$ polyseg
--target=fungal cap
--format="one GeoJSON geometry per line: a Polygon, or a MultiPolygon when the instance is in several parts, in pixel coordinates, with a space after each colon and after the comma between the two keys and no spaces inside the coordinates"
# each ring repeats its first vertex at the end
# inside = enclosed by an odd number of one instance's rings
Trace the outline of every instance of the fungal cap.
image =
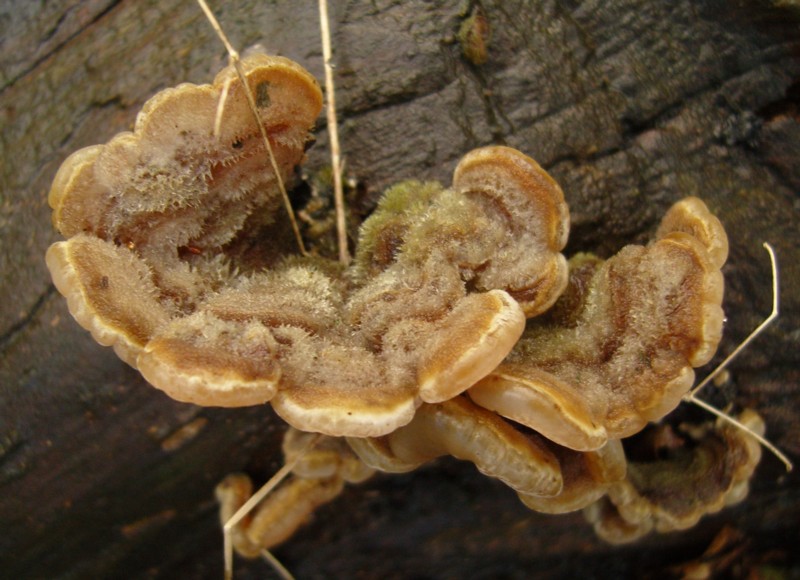
{"type": "Polygon", "coordinates": [[[456,396],[490,373],[506,356],[520,337],[525,327],[525,315],[515,300],[502,290],[493,290],[487,293],[469,295],[460,301],[436,332],[435,337],[428,346],[420,363],[418,374],[420,399],[429,403],[440,402],[456,396]]]}
{"type": "MultiPolygon", "coordinates": [[[[548,226],[544,237],[549,248],[555,250],[562,250],[566,244],[569,232],[569,215],[562,190],[558,184],[535,160],[515,149],[504,146],[488,146],[472,150],[461,159],[454,173],[453,182],[454,189],[464,191],[479,191],[493,196],[505,205],[518,209],[521,214],[527,205],[533,212],[543,212],[547,215],[541,221],[548,226]]],[[[518,219],[523,216],[512,216],[518,219]]]]}
{"type": "Polygon", "coordinates": [[[627,463],[621,440],[611,439],[602,447],[594,451],[578,452],[561,447],[550,446],[559,461],[564,484],[562,491],[557,496],[545,497],[532,494],[519,493],[520,500],[529,508],[540,513],[559,514],[573,512],[589,506],[604,496],[611,485],[625,479],[627,463]]]}
{"type": "Polygon", "coordinates": [[[97,342],[105,346],[112,346],[119,357],[134,367],[136,358],[156,330],[168,321],[169,313],[156,299],[157,291],[145,266],[127,249],[87,235],[77,235],[69,240],[53,244],[46,253],[46,263],[57,289],[66,297],[70,313],[82,327],[90,331],[97,342]]]}
{"type": "Polygon", "coordinates": [[[150,341],[137,359],[137,366],[146,380],[176,400],[206,406],[235,407],[259,404],[269,401],[275,394],[281,373],[273,352],[274,339],[267,328],[257,322],[241,325],[221,319],[209,312],[199,312],[193,315],[176,320],[150,341]]]}
{"type": "Polygon", "coordinates": [[[657,238],[662,238],[673,232],[684,232],[689,234],[705,246],[714,267],[718,269],[722,267],[727,259],[729,248],[728,238],[723,226],[718,218],[710,212],[703,201],[695,197],[687,197],[674,204],[662,219],[656,235],[657,238]]]}
{"type": "Polygon", "coordinates": [[[68,156],[58,169],[48,195],[48,203],[53,210],[52,223],[64,236],[72,236],[88,228],[99,220],[97,214],[103,211],[105,205],[102,201],[102,192],[95,183],[93,170],[95,162],[103,148],[102,144],[79,149],[68,156]]]}
{"type": "Polygon", "coordinates": [[[365,464],[378,471],[386,473],[404,473],[411,472],[430,460],[429,456],[406,458],[401,459],[393,453],[386,436],[379,437],[347,437],[347,443],[356,454],[365,464]]]}
{"type": "Polygon", "coordinates": [[[298,528],[309,520],[317,508],[332,501],[341,494],[345,484],[341,478],[319,479],[309,479],[294,477],[270,493],[253,517],[248,530],[248,536],[260,547],[259,554],[263,554],[263,549],[269,549],[291,538],[298,528]]]}
{"type": "MultiPolygon", "coordinates": [[[[318,82],[306,69],[294,61],[285,57],[256,52],[249,54],[241,60],[248,81],[255,97],[257,107],[261,109],[274,104],[277,100],[280,107],[276,112],[280,116],[290,114],[293,118],[302,112],[302,119],[308,124],[313,124],[322,107],[322,93],[318,82]],[[268,87],[261,84],[268,83],[268,87]]],[[[213,82],[214,86],[221,86],[229,81],[239,81],[234,65],[229,65],[218,73],[213,82]]]]}
{"type": "Polygon", "coordinates": [[[562,489],[562,479],[558,462],[546,443],[522,434],[500,417],[476,405],[462,395],[437,404],[423,404],[410,423],[378,439],[348,439],[349,444],[365,463],[377,469],[392,472],[408,471],[445,454],[472,462],[483,474],[499,479],[517,491],[546,496],[556,496],[562,489]]]}
{"type": "Polygon", "coordinates": [[[567,262],[560,252],[566,244],[569,232],[569,212],[562,190],[554,179],[531,158],[512,148],[501,146],[489,146],[473,150],[463,157],[456,168],[453,179],[453,189],[464,194],[483,197],[506,218],[512,235],[524,242],[516,245],[515,250],[495,257],[479,276],[488,280],[508,278],[510,272],[523,272],[525,276],[509,280],[504,286],[496,283],[492,287],[503,287],[521,306],[529,318],[539,314],[551,306],[565,288],[568,280],[567,262]]]}
{"type": "MultiPolygon", "coordinates": [[[[161,217],[167,217],[190,207],[196,209],[196,221],[206,227],[202,199],[219,173],[223,173],[225,196],[234,198],[261,184],[275,179],[258,130],[233,67],[229,66],[218,75],[214,85],[183,84],[159,92],[146,102],[137,116],[134,131],[120,133],[106,144],[79,150],[66,159],[57,173],[48,197],[55,227],[66,237],[89,231],[107,239],[116,237],[114,228],[136,226],[146,235],[149,229],[135,219],[157,223],[161,217]],[[214,135],[217,111],[221,104],[223,86],[229,79],[230,89],[222,106],[222,133],[214,135]],[[249,167],[258,177],[247,177],[246,172],[231,170],[235,164],[249,167]]],[[[250,86],[260,96],[259,115],[272,141],[277,163],[285,180],[301,158],[308,131],[321,111],[322,95],[316,80],[300,66],[285,58],[257,54],[241,60],[250,86]]]]}
{"type": "MultiPolygon", "coordinates": [[[[272,491],[256,508],[251,517],[245,519],[231,531],[232,544],[237,553],[246,558],[254,558],[291,537],[303,523],[307,521],[318,507],[335,499],[343,491],[344,483],[341,478],[309,479],[293,476],[272,491]]],[[[220,519],[223,526],[252,495],[252,483],[247,475],[235,473],[227,476],[215,489],[215,495],[220,505],[220,519]]]]}
{"type": "Polygon", "coordinates": [[[365,437],[380,436],[408,423],[413,418],[416,407],[414,394],[405,389],[389,389],[375,393],[370,393],[359,390],[320,388],[310,384],[305,384],[296,388],[280,390],[270,402],[278,415],[291,425],[304,431],[321,433],[331,436],[365,437]]]}
{"type": "MultiPolygon", "coordinates": [[[[724,316],[721,308],[723,278],[705,243],[684,230],[680,217],[692,222],[704,207],[699,201],[676,205],[668,215],[670,226],[660,230],[662,236],[646,247],[628,246],[605,262],[580,256],[573,259],[574,272],[564,299],[556,304],[553,317],[540,324],[531,323],[503,366],[468,391],[474,401],[535,429],[560,444],[578,450],[596,449],[607,438],[624,438],[641,430],[648,421],[656,421],[676,407],[693,382],[693,368],[710,360],[720,340],[724,316]]],[[[712,239],[724,240],[724,231],[716,231],[712,239]]],[[[715,223],[706,216],[705,223],[715,223]]]]}
{"type": "Polygon", "coordinates": [[[720,270],[727,259],[729,248],[728,238],[723,226],[718,218],[710,212],[703,201],[695,197],[688,197],[674,204],[663,218],[656,234],[656,239],[667,240],[678,245],[692,245],[698,243],[703,246],[705,253],[696,247],[692,249],[704,273],[702,290],[704,298],[701,316],[702,322],[701,337],[697,347],[689,357],[690,364],[695,367],[701,366],[711,360],[721,339],[724,320],[721,304],[724,291],[724,279],[720,270]]]}
{"type": "MultiPolygon", "coordinates": [[[[726,506],[740,501],[746,496],[749,482],[761,457],[761,448],[757,441],[746,432],[720,419],[713,423],[697,426],[684,426],[683,432],[693,441],[689,447],[679,446],[664,458],[658,452],[652,461],[645,460],[631,461],[626,479],[610,487],[608,497],[587,509],[586,514],[600,537],[611,543],[626,543],[637,539],[653,529],[662,532],[685,529],[695,525],[703,516],[717,512],[726,506]]],[[[738,420],[761,436],[764,431],[764,421],[754,411],[745,409],[738,420]]]]}
{"type": "MultiPolygon", "coordinates": [[[[724,278],[713,256],[707,251],[704,243],[693,236],[682,232],[670,232],[658,240],[657,244],[666,252],[693,257],[696,272],[691,289],[697,295],[693,298],[695,310],[691,319],[684,315],[683,319],[676,317],[683,328],[674,327],[687,337],[691,336],[695,341],[694,348],[687,351],[688,362],[694,367],[701,366],[709,362],[715,353],[722,336],[724,321],[724,312],[721,305],[724,292],[724,278]]],[[[687,287],[689,281],[687,275],[687,287]]],[[[727,240],[723,231],[723,236],[727,240]]]]}
{"type": "MultiPolygon", "coordinates": [[[[240,81],[228,66],[211,85],[184,84],[160,92],[147,101],[137,117],[134,131],[117,134],[109,143],[79,150],[66,159],[53,181],[48,200],[53,209],[53,222],[68,241],[54,244],[47,253],[47,263],[58,290],[67,297],[71,313],[102,345],[112,345],[123,361],[140,368],[147,379],[178,400],[207,405],[235,406],[262,403],[273,397],[280,374],[268,328],[255,322],[238,327],[198,308],[205,298],[216,293],[231,264],[221,247],[237,236],[249,215],[277,205],[278,187],[240,81]],[[180,249],[198,239],[208,252],[190,264],[180,258],[180,249]],[[222,114],[222,134],[213,133],[218,109],[222,114]]],[[[273,145],[279,170],[285,178],[303,158],[305,141],[322,105],[321,91],[313,77],[298,65],[284,58],[256,55],[242,60],[248,82],[256,93],[258,112],[273,145]]]]}
{"type": "Polygon", "coordinates": [[[586,451],[600,448],[607,442],[607,434],[605,428],[595,420],[591,408],[578,391],[544,371],[519,365],[504,364],[467,391],[470,398],[482,407],[496,412],[505,417],[533,429],[555,443],[575,450],[586,451]]]}

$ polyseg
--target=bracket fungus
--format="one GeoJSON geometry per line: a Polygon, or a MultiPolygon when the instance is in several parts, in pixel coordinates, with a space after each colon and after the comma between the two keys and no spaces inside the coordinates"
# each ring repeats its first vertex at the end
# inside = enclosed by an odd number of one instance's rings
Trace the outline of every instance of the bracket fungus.
{"type": "MultiPolygon", "coordinates": [[[[388,190],[360,229],[355,258],[350,266],[295,250],[281,213],[281,186],[300,163],[323,101],[318,84],[302,67],[284,58],[253,55],[241,61],[248,88],[229,65],[207,86],[184,84],[157,94],[145,104],[132,131],[70,155],[57,173],[49,197],[55,227],[68,239],[51,245],[45,260],[75,319],[155,386],[176,399],[202,405],[233,407],[269,403],[291,426],[283,447],[293,475],[231,532],[237,551],[250,557],[286,539],[318,506],[335,498],[346,483],[360,483],[377,470],[402,473],[444,454],[471,461],[481,472],[506,482],[530,509],[553,514],[585,509],[600,536],[622,542],[650,531],[686,527],[705,514],[742,497],[761,451],[747,436],[722,425],[704,433],[689,457],[644,465],[626,460],[623,440],[674,410],[694,382],[694,368],[711,360],[722,333],[723,266],[728,250],[725,229],[700,200],[691,197],[670,208],[649,246],[628,246],[606,261],[587,253],[564,259],[570,216],[560,187],[534,160],[509,147],[484,147],[468,153],[456,167],[451,188],[410,180],[388,190]],[[688,462],[691,485],[666,491],[666,482],[688,462]],[[265,143],[248,103],[248,89],[270,144],[265,143]],[[306,455],[308,433],[322,434],[315,448],[306,455]],[[708,481],[715,485],[713,495],[697,493],[708,481]]],[[[233,474],[216,489],[225,523],[252,494],[248,477],[233,474]]],[[[744,419],[763,430],[754,414],[744,419]]]]}
{"type": "MultiPolygon", "coordinates": [[[[345,483],[360,483],[373,476],[374,470],[366,465],[352,452],[343,438],[322,437],[309,451],[309,438],[314,436],[289,427],[284,437],[283,450],[286,463],[294,463],[291,477],[259,504],[255,512],[232,530],[232,541],[238,553],[246,557],[256,557],[264,550],[285,541],[305,522],[318,507],[335,499],[343,490],[345,483]]],[[[252,482],[246,474],[235,473],[228,476],[216,486],[216,496],[221,506],[220,516],[223,526],[252,495],[252,482]]]]}
{"type": "MultiPolygon", "coordinates": [[[[516,491],[525,506],[540,513],[560,514],[582,510],[600,538],[614,544],[632,542],[652,531],[665,532],[690,528],[704,516],[745,499],[750,479],[761,458],[761,446],[751,435],[721,419],[700,425],[680,425],[683,437],[676,436],[669,425],[656,425],[643,437],[621,440],[613,439],[597,450],[581,452],[568,449],[478,406],[462,395],[438,404],[423,404],[410,423],[380,438],[324,438],[292,468],[292,477],[256,506],[254,514],[234,530],[233,541],[240,555],[254,557],[260,548],[270,549],[290,537],[320,505],[330,502],[340,494],[345,483],[362,483],[376,472],[395,473],[409,472],[436,458],[447,456],[472,462],[483,474],[500,480],[516,491]]],[[[250,497],[251,481],[243,474],[232,474],[217,487],[223,524],[250,497]]],[[[311,436],[289,428],[284,439],[284,455],[288,466],[311,436]]],[[[759,436],[764,432],[764,422],[754,411],[746,410],[738,417],[740,422],[759,436]]]]}
{"type": "Polygon", "coordinates": [[[556,457],[563,482],[562,490],[557,494],[552,496],[518,491],[519,499],[530,509],[541,513],[556,514],[568,513],[583,509],[605,496],[612,485],[625,479],[627,463],[623,445],[620,440],[612,439],[599,449],[585,452],[575,451],[555,444],[546,440],[551,453],[556,457]]]}
{"type": "Polygon", "coordinates": [[[274,175],[241,84],[229,65],[209,86],[182,85],[160,92],[144,105],[132,133],[119,134],[108,143],[78,151],[66,160],[55,178],[49,197],[55,225],[68,239],[49,248],[46,261],[76,320],[156,386],[177,400],[212,406],[242,406],[269,402],[295,428],[337,436],[380,436],[408,423],[422,402],[441,402],[461,393],[493,370],[516,344],[527,319],[550,307],[567,283],[567,265],[561,253],[568,233],[568,212],[561,189],[531,158],[506,147],[488,147],[471,152],[458,164],[452,188],[416,183],[392,190],[364,226],[355,263],[349,270],[319,257],[293,255],[279,213],[279,186],[303,159],[309,132],[322,106],[318,83],[303,69],[287,59],[256,55],[241,61],[281,175],[274,175]]]}
{"type": "Polygon", "coordinates": [[[720,269],[727,257],[727,238],[720,222],[699,199],[689,198],[674,205],[663,220],[654,240],[647,247],[628,246],[606,261],[581,253],[570,260],[570,285],[548,315],[531,321],[519,342],[503,364],[467,392],[480,405],[527,426],[565,447],[582,451],[598,449],[610,439],[621,439],[640,431],[648,422],[659,420],[677,406],[694,381],[693,367],[705,364],[713,355],[720,340],[724,317],[721,305],[724,283],[720,269]]]}
{"type": "MultiPolygon", "coordinates": [[[[615,543],[638,537],[653,528],[663,531],[691,526],[702,516],[743,497],[761,451],[748,434],[720,425],[691,455],[692,485],[668,490],[670,474],[687,467],[685,460],[631,465],[626,457],[626,438],[642,430],[648,422],[660,420],[677,405],[694,382],[694,367],[705,363],[712,357],[721,336],[723,279],[720,270],[727,256],[727,239],[723,227],[700,200],[689,197],[670,208],[649,246],[628,246],[607,261],[582,253],[571,259],[568,287],[525,313],[533,313],[523,335],[506,360],[463,394],[422,405],[409,423],[379,437],[347,437],[348,445],[368,468],[385,472],[408,472],[437,457],[450,456],[472,462],[483,473],[507,483],[531,510],[553,514],[584,510],[600,536],[615,543]],[[708,483],[712,491],[691,494],[708,483]]],[[[379,280],[399,264],[414,257],[409,250],[417,234],[416,226],[429,217],[446,224],[451,211],[440,217],[429,200],[446,191],[434,184],[403,184],[390,191],[361,233],[367,240],[357,258],[356,274],[379,280]],[[423,195],[408,200],[408,187],[423,191],[423,195]],[[414,205],[422,197],[428,204],[414,205]]],[[[443,251],[451,262],[457,261],[446,243],[457,236],[446,234],[430,251],[433,260],[443,251]]],[[[753,412],[742,418],[756,432],[764,429],[753,412]]],[[[547,262],[556,272],[562,262],[557,254],[547,262]]],[[[320,493],[321,503],[334,497],[320,493]]],[[[298,477],[320,477],[310,472],[298,477]]],[[[390,282],[378,289],[395,288],[390,282]]],[[[482,183],[476,191],[490,189],[482,183]]],[[[310,499],[297,502],[305,507],[310,499]]]]}
{"type": "MultiPolygon", "coordinates": [[[[586,508],[584,513],[600,537],[611,543],[625,543],[634,541],[653,530],[663,532],[686,529],[695,525],[701,517],[742,501],[748,492],[750,479],[761,458],[761,445],[747,433],[725,421],[719,419],[714,423],[684,428],[680,443],[669,449],[652,449],[666,456],[629,460],[627,477],[611,486],[606,497],[586,508]]],[[[765,432],[764,422],[758,414],[751,410],[746,410],[739,416],[739,421],[760,435],[765,432]]],[[[664,430],[668,426],[657,426],[664,430]]]]}
{"type": "MultiPolygon", "coordinates": [[[[46,260],[58,290],[67,297],[72,314],[101,344],[112,345],[123,360],[135,366],[149,341],[174,319],[195,311],[198,304],[232,281],[231,262],[237,253],[245,251],[244,226],[257,227],[270,215],[264,210],[276,205],[275,175],[268,169],[268,161],[241,88],[229,66],[219,74],[212,85],[183,84],[160,92],[145,104],[136,120],[134,131],[117,134],[109,143],[79,150],[66,159],[57,173],[49,195],[55,227],[68,239],[50,246],[46,260]],[[222,112],[221,133],[214,135],[215,117],[225,85],[229,87],[222,112]]],[[[307,135],[321,107],[321,95],[315,79],[289,59],[256,55],[244,62],[251,89],[259,95],[259,113],[272,138],[275,156],[284,180],[302,159],[307,135]]]]}
{"type": "Polygon", "coordinates": [[[447,455],[472,462],[483,474],[499,479],[518,492],[546,496],[554,496],[561,492],[563,484],[558,461],[545,442],[526,436],[496,414],[479,407],[462,396],[438,404],[424,405],[419,409],[412,422],[380,438],[363,439],[347,438],[349,445],[367,465],[384,472],[403,472],[410,471],[435,458],[447,455]]]}

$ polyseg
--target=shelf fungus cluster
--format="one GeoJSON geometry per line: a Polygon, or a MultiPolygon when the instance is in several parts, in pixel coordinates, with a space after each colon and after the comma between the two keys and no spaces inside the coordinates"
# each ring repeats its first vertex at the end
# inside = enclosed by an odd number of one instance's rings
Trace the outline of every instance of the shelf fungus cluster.
{"type": "MultiPolygon", "coordinates": [[[[281,202],[279,180],[288,181],[301,161],[323,101],[317,83],[305,70],[287,59],[257,55],[242,61],[248,88],[229,66],[209,86],[183,85],[162,91],[145,104],[132,131],[72,154],[59,169],[49,196],[55,227],[67,238],[48,249],[47,264],[75,319],[153,384],[177,400],[210,406],[271,405],[290,425],[284,452],[291,458],[308,432],[322,434],[323,440],[295,466],[293,475],[237,531],[233,541],[246,556],[286,539],[317,506],[334,498],[346,483],[362,482],[375,471],[404,472],[442,455],[472,461],[481,472],[506,482],[531,509],[552,514],[585,509],[601,537],[620,542],[650,531],[687,527],[703,514],[743,497],[759,451],[746,437],[722,427],[695,428],[678,457],[648,463],[626,459],[627,439],[671,412],[694,383],[694,368],[709,362],[721,337],[723,280],[720,270],[728,254],[724,227],[697,198],[684,199],[669,210],[648,246],[628,246],[607,260],[587,254],[564,258],[570,218],[561,188],[534,160],[508,147],[485,147],[468,153],[456,167],[451,187],[409,180],[388,190],[360,231],[355,258],[349,267],[317,256],[297,255],[281,202]],[[273,165],[245,94],[249,87],[275,157],[273,165]],[[674,474],[688,469],[696,485],[674,474]]],[[[249,479],[234,475],[217,488],[225,520],[251,494],[249,479]]]]}

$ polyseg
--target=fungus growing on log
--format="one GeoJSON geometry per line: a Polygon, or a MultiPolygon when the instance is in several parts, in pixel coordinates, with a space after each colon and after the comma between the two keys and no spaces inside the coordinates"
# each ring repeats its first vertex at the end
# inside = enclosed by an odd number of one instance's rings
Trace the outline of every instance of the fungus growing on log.
{"type": "Polygon", "coordinates": [[[472,462],[484,474],[499,479],[518,492],[546,496],[554,496],[561,492],[563,484],[558,461],[549,448],[549,442],[526,436],[499,416],[476,405],[467,398],[460,396],[435,405],[424,405],[419,409],[411,423],[381,438],[365,439],[348,438],[348,443],[366,464],[381,471],[392,472],[410,471],[435,458],[447,455],[472,462]]]}
{"type": "Polygon", "coordinates": [[[479,404],[529,427],[565,447],[583,451],[601,448],[608,439],[620,439],[640,431],[648,421],[657,421],[676,407],[695,380],[692,368],[707,363],[713,355],[720,340],[724,316],[721,306],[724,282],[720,269],[727,255],[727,241],[723,227],[700,200],[692,197],[675,205],[665,217],[654,241],[645,247],[629,245],[607,261],[588,255],[576,255],[571,261],[570,286],[548,316],[531,321],[518,344],[503,364],[467,392],[479,404]]]}
{"type": "Polygon", "coordinates": [[[280,186],[303,159],[308,134],[321,108],[320,88],[306,71],[287,59],[256,55],[242,61],[280,175],[275,175],[240,82],[229,66],[208,86],[183,85],[160,92],[144,105],[132,133],[122,133],[105,144],[81,150],[63,162],[49,196],[55,226],[69,239],[51,246],[46,259],[58,289],[66,296],[75,318],[153,384],[177,400],[209,406],[242,406],[269,402],[295,428],[337,436],[380,436],[408,423],[422,402],[441,402],[460,394],[489,373],[506,357],[523,331],[526,318],[541,313],[554,302],[568,281],[566,261],[561,254],[570,224],[561,188],[532,159],[507,147],[486,147],[469,153],[456,168],[453,187],[413,184],[393,190],[364,227],[355,264],[349,269],[319,257],[294,255],[280,214],[280,186]]]}
{"type": "Polygon", "coordinates": [[[558,514],[573,512],[587,507],[606,495],[611,486],[625,478],[627,465],[624,449],[621,441],[612,439],[599,449],[593,451],[579,452],[548,442],[550,451],[555,455],[558,461],[563,482],[563,488],[559,494],[552,496],[545,496],[519,492],[520,500],[529,508],[540,513],[558,514]]]}
{"type": "MultiPolygon", "coordinates": [[[[317,508],[333,500],[340,495],[346,483],[360,483],[373,476],[374,470],[362,462],[351,450],[344,439],[320,436],[302,432],[290,427],[284,435],[283,448],[285,463],[294,463],[291,475],[263,501],[259,503],[257,509],[232,531],[232,541],[237,552],[246,557],[254,558],[261,554],[263,549],[272,547],[286,540],[306,521],[317,508]],[[311,439],[316,439],[310,447],[311,439]]],[[[246,474],[235,473],[229,475],[217,485],[215,494],[220,504],[220,518],[223,526],[252,495],[252,482],[246,474]]]]}
{"type": "MultiPolygon", "coordinates": [[[[666,457],[629,460],[627,477],[610,487],[607,497],[586,508],[585,514],[599,536],[611,543],[625,543],[634,541],[653,530],[663,532],[686,529],[696,524],[700,518],[742,501],[749,491],[749,481],[761,458],[761,446],[755,439],[739,428],[719,419],[714,423],[684,428],[685,443],[666,450],[666,457]]],[[[762,436],[765,429],[763,420],[755,411],[744,410],[738,421],[762,436]]]]}

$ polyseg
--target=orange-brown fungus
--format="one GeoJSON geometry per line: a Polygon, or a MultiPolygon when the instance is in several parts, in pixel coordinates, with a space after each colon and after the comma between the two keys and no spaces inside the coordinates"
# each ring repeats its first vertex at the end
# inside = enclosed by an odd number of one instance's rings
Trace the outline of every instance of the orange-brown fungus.
{"type": "MultiPolygon", "coordinates": [[[[335,499],[342,491],[345,483],[361,483],[374,474],[374,470],[364,464],[351,450],[343,438],[322,437],[309,449],[309,439],[319,437],[290,428],[284,436],[283,451],[286,463],[297,459],[288,480],[284,481],[259,504],[253,513],[233,529],[232,540],[237,552],[246,557],[257,557],[263,548],[270,548],[286,540],[303,524],[307,521],[318,507],[335,499]]],[[[216,487],[216,496],[221,505],[220,515],[223,526],[252,495],[252,482],[245,474],[231,474],[216,487]]]]}
{"type": "MultiPolygon", "coordinates": [[[[253,270],[241,256],[255,231],[271,220],[280,203],[274,174],[242,88],[230,66],[219,74],[212,85],[183,85],[160,92],[144,105],[132,132],[121,133],[105,145],[89,147],[72,154],[60,168],[49,194],[54,224],[69,240],[52,245],[46,259],[57,288],[67,297],[73,315],[101,344],[112,345],[123,360],[144,370],[153,383],[179,399],[211,404],[252,404],[272,397],[280,369],[268,355],[274,341],[259,325],[244,320],[243,329],[208,314],[194,349],[181,349],[170,324],[188,317],[197,329],[198,318],[191,318],[203,303],[236,281],[236,269],[253,270]],[[214,120],[226,82],[231,82],[222,112],[222,131],[214,136],[214,120]],[[158,366],[147,359],[159,346],[167,362],[158,366]]],[[[321,95],[316,82],[306,71],[288,59],[256,55],[243,62],[251,89],[264,95],[258,112],[271,138],[273,152],[284,181],[302,159],[309,132],[321,108],[321,95]]],[[[283,247],[264,249],[265,260],[275,261],[283,247]]]]}
{"type": "Polygon", "coordinates": [[[283,454],[286,462],[297,460],[292,470],[293,475],[310,479],[323,479],[333,477],[339,477],[348,483],[359,483],[368,479],[374,474],[374,469],[369,467],[355,454],[347,443],[346,439],[322,436],[317,440],[318,435],[303,432],[290,427],[285,433],[282,446],[283,454]],[[312,439],[316,440],[309,449],[309,443],[312,439]]]}
{"type": "Polygon", "coordinates": [[[603,447],[595,451],[579,452],[549,443],[549,448],[558,460],[563,481],[563,490],[555,496],[545,496],[528,493],[519,493],[519,497],[528,508],[541,513],[560,514],[580,510],[592,504],[604,496],[612,485],[624,479],[626,474],[626,459],[622,444],[619,440],[609,440],[603,447]]]}
{"type": "Polygon", "coordinates": [[[389,472],[402,472],[409,471],[440,456],[450,455],[458,459],[470,461],[484,474],[501,480],[518,492],[548,497],[560,494],[563,484],[558,461],[549,448],[549,442],[522,434],[499,416],[477,406],[461,395],[440,404],[426,404],[419,409],[412,422],[381,438],[365,439],[348,438],[348,443],[365,463],[378,470],[389,472]]]}
{"type": "MultiPolygon", "coordinates": [[[[300,163],[323,101],[318,84],[302,67],[284,58],[255,55],[241,61],[277,166],[277,176],[241,81],[229,66],[209,86],[183,85],[160,92],[144,105],[132,132],[121,133],[106,144],[85,148],[69,156],[56,175],[49,196],[54,224],[68,240],[51,245],[46,257],[53,279],[77,321],[154,385],[176,399],[203,405],[238,406],[268,402],[296,429],[327,435],[294,465],[292,476],[232,532],[237,551],[250,557],[290,536],[315,508],[339,495],[345,482],[363,482],[374,470],[407,471],[444,454],[471,461],[479,470],[510,485],[530,508],[555,514],[585,508],[601,536],[623,542],[651,530],[679,529],[744,496],[761,448],[745,434],[724,424],[694,437],[700,441],[665,460],[627,464],[621,440],[671,412],[694,382],[694,368],[707,362],[715,352],[722,330],[723,267],[728,249],[724,228],[699,199],[687,198],[670,209],[649,246],[628,246],[606,261],[584,253],[564,260],[570,218],[561,188],[534,160],[508,147],[484,147],[468,153],[456,167],[451,188],[409,180],[390,189],[361,228],[355,258],[350,268],[322,258],[297,255],[281,202],[281,186],[300,163]]],[[[225,523],[252,493],[249,478],[234,474],[217,488],[225,523]]],[[[307,449],[308,434],[292,429],[284,441],[287,461],[307,449]]],[[[756,430],[764,430],[757,415],[742,418],[756,430]]]]}
{"type": "MultiPolygon", "coordinates": [[[[132,133],[120,133],[107,144],[78,151],[66,160],[55,178],[49,197],[55,225],[69,240],[52,245],[46,258],[58,289],[66,296],[76,320],[173,398],[202,405],[241,406],[271,401],[277,412],[296,428],[338,436],[379,436],[409,422],[421,403],[444,401],[458,394],[492,371],[505,357],[521,335],[526,319],[549,308],[567,284],[567,264],[560,252],[566,242],[569,214],[560,188],[533,160],[512,149],[491,146],[469,153],[457,167],[451,190],[434,184],[409,183],[390,190],[362,231],[356,259],[350,270],[320,258],[291,256],[293,244],[280,202],[278,183],[239,79],[229,66],[208,86],[183,85],[160,92],[144,105],[132,133]],[[221,112],[221,132],[214,134],[218,108],[221,112]]],[[[305,70],[287,59],[256,55],[242,61],[283,181],[303,159],[308,134],[322,106],[319,86],[305,70]]]]}
{"type": "MultiPolygon", "coordinates": [[[[244,557],[253,558],[258,557],[265,548],[270,548],[284,541],[293,535],[299,526],[306,522],[317,508],[335,499],[343,491],[344,479],[336,477],[315,479],[292,477],[268,496],[253,514],[243,519],[232,531],[232,543],[237,552],[244,557]]],[[[227,476],[216,488],[216,497],[220,505],[220,520],[223,526],[252,495],[252,483],[248,476],[236,472],[227,476]]]]}
{"type": "MultiPolygon", "coordinates": [[[[746,432],[720,419],[715,424],[683,429],[681,444],[653,450],[659,457],[629,460],[627,478],[611,486],[607,497],[587,508],[585,514],[602,538],[613,543],[623,543],[633,541],[653,530],[660,532],[686,529],[694,525],[705,515],[714,513],[745,498],[749,488],[748,483],[761,457],[761,445],[746,432]]],[[[753,411],[745,410],[738,420],[758,434],[764,434],[764,421],[753,411]]]]}
{"type": "Polygon", "coordinates": [[[724,228],[699,199],[690,198],[673,206],[664,219],[655,240],[646,247],[628,246],[606,261],[587,255],[576,255],[570,262],[570,285],[548,316],[530,321],[524,335],[501,366],[469,390],[469,395],[479,404],[527,426],[565,447],[577,450],[599,449],[609,439],[620,439],[640,431],[648,421],[656,421],[674,409],[694,382],[693,368],[709,362],[721,337],[723,280],[720,270],[728,251],[724,228]]]}

